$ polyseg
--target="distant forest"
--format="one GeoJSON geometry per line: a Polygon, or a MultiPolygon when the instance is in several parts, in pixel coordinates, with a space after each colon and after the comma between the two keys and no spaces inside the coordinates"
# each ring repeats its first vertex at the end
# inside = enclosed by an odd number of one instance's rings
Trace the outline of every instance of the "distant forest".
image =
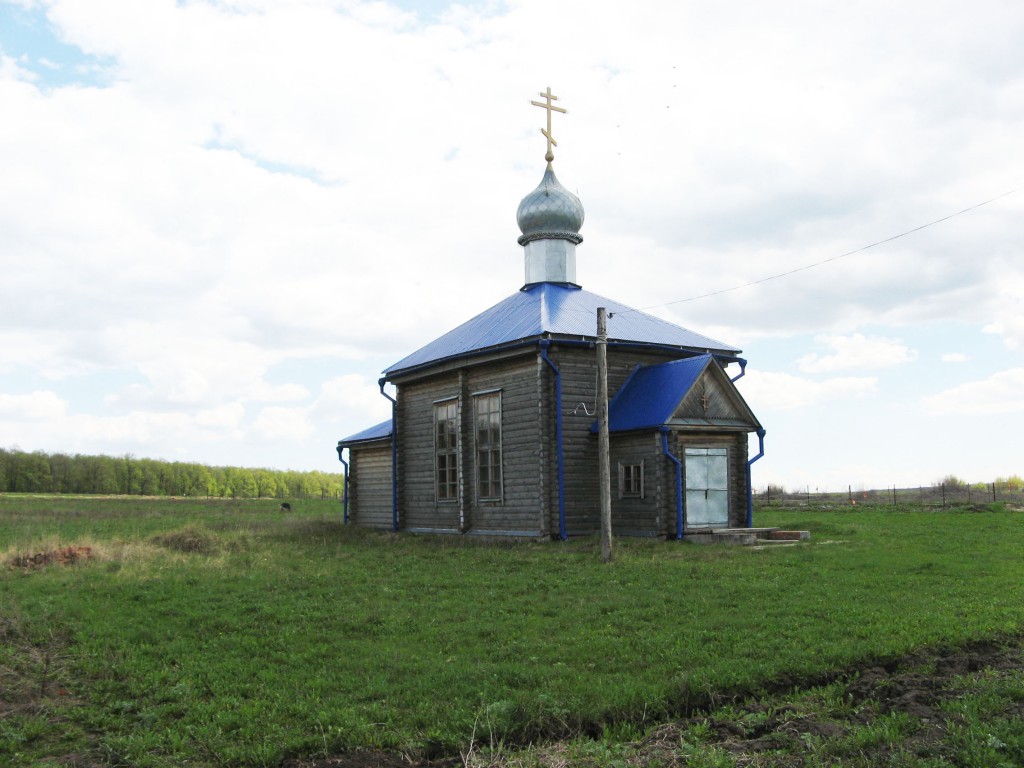
{"type": "Polygon", "coordinates": [[[344,475],[313,471],[307,472],[209,466],[193,463],[171,462],[135,457],[129,454],[120,457],[58,454],[0,449],[0,492],[26,493],[103,494],[198,497],[299,499],[340,497],[344,483],[344,475]]]}

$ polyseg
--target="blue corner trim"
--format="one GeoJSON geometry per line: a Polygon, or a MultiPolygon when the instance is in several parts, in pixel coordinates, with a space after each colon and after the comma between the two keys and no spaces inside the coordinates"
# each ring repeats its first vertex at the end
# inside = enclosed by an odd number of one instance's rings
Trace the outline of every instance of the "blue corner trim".
{"type": "Polygon", "coordinates": [[[565,507],[564,458],[563,443],[563,420],[562,391],[560,371],[548,356],[547,351],[551,343],[548,339],[540,340],[540,350],[542,359],[553,371],[555,378],[556,434],[558,498],[559,510],[559,538],[564,542],[567,538],[565,507]]]}
{"type": "Polygon", "coordinates": [[[751,476],[751,465],[764,456],[764,438],[766,434],[766,430],[762,428],[756,431],[759,441],[759,453],[747,462],[747,516],[746,525],[749,529],[753,527],[752,477],[751,476]]]}
{"type": "Polygon", "coordinates": [[[735,361],[739,363],[740,367],[740,373],[736,376],[730,379],[734,383],[744,376],[746,367],[748,361],[743,358],[736,357],[729,362],[735,361]]]}
{"type": "Polygon", "coordinates": [[[349,520],[349,464],[344,460],[343,456],[344,446],[339,444],[337,447],[338,457],[344,468],[345,479],[343,489],[343,523],[347,525],[349,520]]]}
{"type": "Polygon", "coordinates": [[[674,463],[675,467],[676,505],[676,539],[680,541],[684,539],[685,531],[685,520],[682,489],[682,465],[679,459],[670,452],[668,442],[668,436],[669,430],[666,428],[661,428],[663,454],[674,463]]]}
{"type": "Polygon", "coordinates": [[[392,417],[391,419],[392,427],[391,436],[392,458],[392,531],[398,532],[398,509],[397,470],[397,432],[396,415],[397,401],[384,391],[384,387],[387,381],[387,378],[380,378],[378,382],[380,389],[380,393],[391,402],[392,417]]]}

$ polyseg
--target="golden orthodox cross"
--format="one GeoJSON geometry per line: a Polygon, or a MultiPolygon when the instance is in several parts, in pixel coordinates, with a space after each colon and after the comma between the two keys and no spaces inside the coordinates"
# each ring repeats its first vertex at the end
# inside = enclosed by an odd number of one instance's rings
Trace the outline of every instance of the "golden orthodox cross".
{"type": "Polygon", "coordinates": [[[546,99],[545,103],[531,100],[531,104],[545,109],[547,113],[547,125],[546,130],[541,128],[541,133],[547,138],[547,150],[545,158],[548,163],[552,162],[554,158],[552,150],[552,146],[557,146],[557,141],[551,136],[551,124],[552,112],[555,111],[566,114],[566,109],[554,105],[552,102],[559,98],[552,94],[549,86],[546,91],[538,94],[546,99]]]}

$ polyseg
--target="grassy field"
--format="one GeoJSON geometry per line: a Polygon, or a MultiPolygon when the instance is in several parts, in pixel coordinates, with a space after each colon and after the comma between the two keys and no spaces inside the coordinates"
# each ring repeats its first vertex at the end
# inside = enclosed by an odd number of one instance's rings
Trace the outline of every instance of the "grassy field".
{"type": "MultiPolygon", "coordinates": [[[[822,708],[855,707],[828,687],[844,670],[896,667],[926,649],[957,649],[976,641],[1019,642],[1024,625],[1024,515],[995,505],[991,510],[772,510],[758,514],[755,523],[811,530],[810,544],[761,549],[618,540],[615,563],[600,565],[596,542],[496,544],[370,533],[342,526],[338,502],[301,502],[292,514],[279,513],[277,501],[0,497],[0,641],[0,763],[131,766],[275,766],[371,749],[429,758],[448,755],[543,764],[541,745],[563,738],[562,765],[739,765],[716,740],[716,713],[746,701],[790,712],[820,699],[822,708]],[[71,546],[88,548],[71,564],[16,568],[17,558],[71,546]],[[637,758],[636,746],[673,723],[689,723],[672,737],[674,753],[637,758]]],[[[1024,731],[1002,728],[1005,709],[1024,702],[1024,678],[1012,668],[976,697],[1006,704],[949,716],[965,725],[948,754],[983,757],[906,765],[1012,765],[1024,758],[1024,731]]],[[[835,752],[817,735],[821,764],[856,764],[859,739],[904,742],[917,721],[893,720],[881,709],[878,728],[835,752]]],[[[721,720],[769,719],[750,707],[723,714],[721,720]]],[[[806,738],[793,749],[810,755],[806,738]]]]}

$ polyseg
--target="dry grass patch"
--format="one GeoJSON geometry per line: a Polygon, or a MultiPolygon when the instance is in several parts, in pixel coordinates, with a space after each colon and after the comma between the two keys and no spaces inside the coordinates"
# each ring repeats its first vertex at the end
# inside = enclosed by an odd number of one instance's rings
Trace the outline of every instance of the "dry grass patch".
{"type": "Polygon", "coordinates": [[[131,539],[98,540],[91,537],[81,537],[70,543],[55,536],[43,538],[29,545],[12,546],[0,555],[0,561],[13,573],[31,574],[53,567],[69,567],[101,564],[109,571],[116,572],[126,568],[125,574],[146,571],[156,563],[164,566],[192,561],[198,555],[208,562],[221,561],[230,554],[236,554],[246,549],[246,537],[225,543],[217,535],[202,527],[189,525],[178,530],[154,535],[145,540],[131,539]]]}
{"type": "Polygon", "coordinates": [[[154,535],[148,540],[153,544],[171,551],[186,554],[214,555],[221,551],[221,543],[216,535],[202,527],[193,525],[188,525],[178,530],[154,535]]]}

